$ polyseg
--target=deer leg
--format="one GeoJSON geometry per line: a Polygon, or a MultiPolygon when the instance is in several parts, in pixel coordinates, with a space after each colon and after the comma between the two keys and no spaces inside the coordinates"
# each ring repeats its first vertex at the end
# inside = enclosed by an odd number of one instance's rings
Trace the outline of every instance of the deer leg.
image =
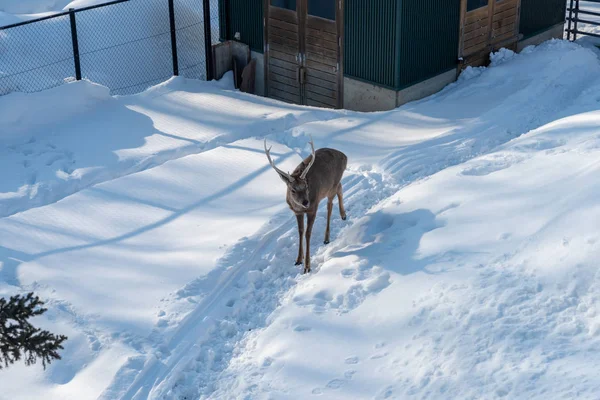
{"type": "Polygon", "coordinates": [[[342,219],[342,220],[346,220],[347,218],[346,212],[343,203],[343,192],[342,185],[340,182],[338,185],[337,194],[338,198],[340,215],[342,219]]]}
{"type": "Polygon", "coordinates": [[[333,197],[329,198],[328,197],[327,210],[327,221],[325,235],[324,244],[329,244],[330,242],[330,222],[333,206],[333,197]]]}
{"type": "Polygon", "coordinates": [[[299,239],[299,249],[297,259],[295,265],[298,265],[302,264],[303,260],[303,249],[304,221],[304,214],[297,214],[296,216],[297,220],[299,239]]]}
{"type": "Polygon", "coordinates": [[[307,218],[306,241],[306,253],[304,265],[305,264],[304,273],[307,273],[311,271],[310,253],[310,240],[313,226],[315,221],[316,215],[316,209],[315,211],[307,214],[307,218]]]}

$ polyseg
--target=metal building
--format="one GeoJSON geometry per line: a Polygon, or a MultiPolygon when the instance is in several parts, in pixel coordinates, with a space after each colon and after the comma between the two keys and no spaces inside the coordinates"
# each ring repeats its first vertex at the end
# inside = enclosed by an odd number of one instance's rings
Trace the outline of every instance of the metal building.
{"type": "Polygon", "coordinates": [[[565,0],[220,0],[220,28],[222,40],[238,40],[249,45],[253,58],[257,59],[257,93],[292,103],[366,111],[387,110],[434,93],[456,79],[461,69],[468,65],[485,65],[488,61],[490,52],[506,47],[517,51],[530,44],[536,44],[553,37],[563,37],[566,4],[565,0]]]}

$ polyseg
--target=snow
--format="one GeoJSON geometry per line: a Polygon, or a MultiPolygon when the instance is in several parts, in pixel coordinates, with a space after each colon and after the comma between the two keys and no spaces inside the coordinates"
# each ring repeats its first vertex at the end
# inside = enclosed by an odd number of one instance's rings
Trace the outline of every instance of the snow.
{"type": "Polygon", "coordinates": [[[528,398],[594,398],[600,387],[598,371],[600,278],[596,261],[600,255],[598,185],[600,63],[594,50],[555,39],[517,54],[504,49],[493,56],[490,68],[470,68],[442,92],[389,112],[359,113],[290,105],[233,91],[230,76],[218,83],[173,78],[138,95],[111,97],[107,88],[89,81],[74,82],[36,94],[0,96],[0,295],[33,290],[48,302],[49,312],[35,323],[69,337],[62,358],[47,369],[14,365],[0,373],[1,399],[241,399],[528,398]],[[294,264],[297,247],[296,221],[284,202],[285,188],[264,157],[263,138],[273,147],[274,160],[283,170],[292,170],[309,152],[308,137],[312,136],[317,147],[335,147],[348,155],[349,163],[343,182],[348,221],[342,221],[334,207],[330,245],[321,245],[325,226],[324,206],[320,209],[312,236],[313,272],[303,276],[294,264]]]}

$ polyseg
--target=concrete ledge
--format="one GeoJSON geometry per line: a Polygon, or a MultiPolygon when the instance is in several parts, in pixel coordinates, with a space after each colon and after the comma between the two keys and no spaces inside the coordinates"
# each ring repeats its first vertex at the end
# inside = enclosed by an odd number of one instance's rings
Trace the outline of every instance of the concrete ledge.
{"type": "Polygon", "coordinates": [[[402,90],[397,91],[346,77],[344,79],[344,108],[349,110],[365,112],[382,111],[392,110],[406,103],[424,98],[433,94],[439,91],[449,84],[455,81],[457,77],[457,70],[453,69],[402,90]]]}
{"type": "Polygon", "coordinates": [[[384,111],[396,108],[396,91],[346,77],[344,77],[344,108],[349,110],[366,112],[377,111],[384,111]]]}
{"type": "Polygon", "coordinates": [[[453,69],[446,72],[397,92],[396,108],[409,102],[424,98],[438,92],[443,89],[443,88],[457,79],[457,69],[453,69]]]}
{"type": "Polygon", "coordinates": [[[521,41],[517,45],[517,52],[521,52],[525,47],[532,45],[538,45],[545,41],[555,38],[560,39],[564,38],[564,24],[558,24],[543,32],[531,37],[521,41]]]}

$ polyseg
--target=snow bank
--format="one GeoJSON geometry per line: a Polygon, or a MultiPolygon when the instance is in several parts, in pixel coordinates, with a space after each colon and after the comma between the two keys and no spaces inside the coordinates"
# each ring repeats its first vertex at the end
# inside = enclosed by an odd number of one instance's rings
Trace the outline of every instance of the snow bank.
{"type": "Polygon", "coordinates": [[[54,124],[58,125],[74,118],[79,114],[95,109],[103,102],[112,100],[108,88],[85,80],[67,84],[35,94],[13,93],[0,97],[0,141],[17,139],[30,132],[38,130],[42,127],[54,124]],[[56,99],[60,99],[60,103],[57,103],[56,99]]]}

